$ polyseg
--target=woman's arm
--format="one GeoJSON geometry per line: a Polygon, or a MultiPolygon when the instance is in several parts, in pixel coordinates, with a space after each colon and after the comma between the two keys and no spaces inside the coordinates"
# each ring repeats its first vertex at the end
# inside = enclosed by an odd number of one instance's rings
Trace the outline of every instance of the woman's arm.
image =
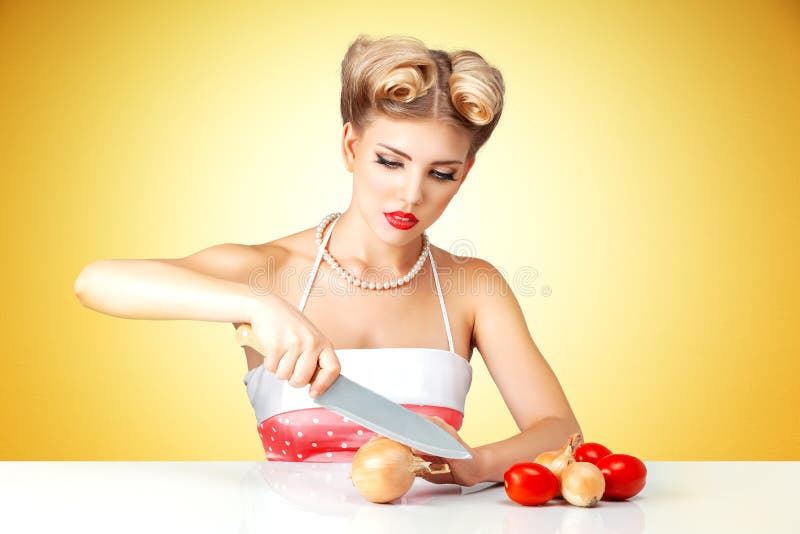
{"type": "Polygon", "coordinates": [[[185,258],[175,259],[109,259],[92,262],[81,271],[74,284],[74,292],[83,305],[100,312],[120,317],[136,319],[181,319],[238,323],[250,321],[252,310],[257,300],[276,297],[255,294],[246,282],[250,270],[257,266],[260,258],[254,249],[245,245],[224,244],[208,248],[185,258]]]}
{"type": "Polygon", "coordinates": [[[571,434],[581,431],[562,388],[552,370],[538,349],[529,332],[523,313],[511,288],[498,270],[484,260],[474,259],[470,270],[470,287],[475,300],[475,317],[473,329],[473,340],[502,396],[521,432],[507,439],[477,447],[483,472],[481,481],[502,482],[505,471],[515,463],[533,460],[539,453],[560,448],[571,434]]]}

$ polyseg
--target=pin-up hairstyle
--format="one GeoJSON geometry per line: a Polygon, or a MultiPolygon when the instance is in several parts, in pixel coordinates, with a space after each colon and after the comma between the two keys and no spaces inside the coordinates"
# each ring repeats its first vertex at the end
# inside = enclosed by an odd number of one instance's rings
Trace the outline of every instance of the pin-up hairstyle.
{"type": "Polygon", "coordinates": [[[351,122],[359,132],[380,114],[393,118],[442,120],[469,133],[471,141],[467,158],[472,157],[489,138],[500,118],[503,106],[505,86],[501,73],[474,51],[462,50],[451,52],[429,49],[417,38],[395,35],[374,39],[360,34],[349,47],[342,61],[341,70],[342,87],[340,104],[343,123],[351,122]]]}

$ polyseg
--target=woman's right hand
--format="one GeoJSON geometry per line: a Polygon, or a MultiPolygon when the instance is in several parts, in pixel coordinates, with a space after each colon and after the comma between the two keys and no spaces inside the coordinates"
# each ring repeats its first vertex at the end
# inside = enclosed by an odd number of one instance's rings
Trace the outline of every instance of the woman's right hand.
{"type": "Polygon", "coordinates": [[[294,306],[276,295],[266,295],[257,299],[250,316],[250,325],[256,341],[261,347],[253,347],[264,356],[264,367],[278,378],[287,381],[292,387],[301,388],[310,384],[309,394],[314,399],[325,392],[339,376],[341,367],[332,344],[312,322],[294,306]]]}

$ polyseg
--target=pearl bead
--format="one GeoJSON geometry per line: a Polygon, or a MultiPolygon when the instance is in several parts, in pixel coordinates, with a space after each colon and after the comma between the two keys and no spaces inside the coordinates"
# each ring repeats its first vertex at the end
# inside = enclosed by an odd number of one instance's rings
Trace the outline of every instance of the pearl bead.
{"type": "Polygon", "coordinates": [[[389,289],[390,285],[390,283],[388,282],[384,282],[383,287],[385,289],[389,289]]]}
{"type": "Polygon", "coordinates": [[[374,290],[376,286],[374,282],[370,282],[368,287],[372,290],[373,288],[374,290]]]}

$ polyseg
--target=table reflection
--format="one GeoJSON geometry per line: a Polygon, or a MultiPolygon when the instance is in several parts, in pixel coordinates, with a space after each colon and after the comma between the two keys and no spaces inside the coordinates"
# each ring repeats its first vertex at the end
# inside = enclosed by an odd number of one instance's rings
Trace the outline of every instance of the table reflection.
{"type": "Polygon", "coordinates": [[[360,495],[348,477],[351,463],[269,462],[255,463],[242,480],[243,525],[242,532],[273,532],[278,527],[301,529],[321,528],[327,533],[345,532],[359,534],[380,531],[387,534],[412,532],[463,533],[547,533],[638,534],[644,531],[645,523],[643,511],[635,501],[611,502],[602,501],[597,507],[579,508],[557,499],[538,507],[521,506],[508,498],[501,483],[483,483],[470,487],[448,484],[433,484],[418,477],[409,491],[402,497],[385,504],[370,503],[360,495]]]}

